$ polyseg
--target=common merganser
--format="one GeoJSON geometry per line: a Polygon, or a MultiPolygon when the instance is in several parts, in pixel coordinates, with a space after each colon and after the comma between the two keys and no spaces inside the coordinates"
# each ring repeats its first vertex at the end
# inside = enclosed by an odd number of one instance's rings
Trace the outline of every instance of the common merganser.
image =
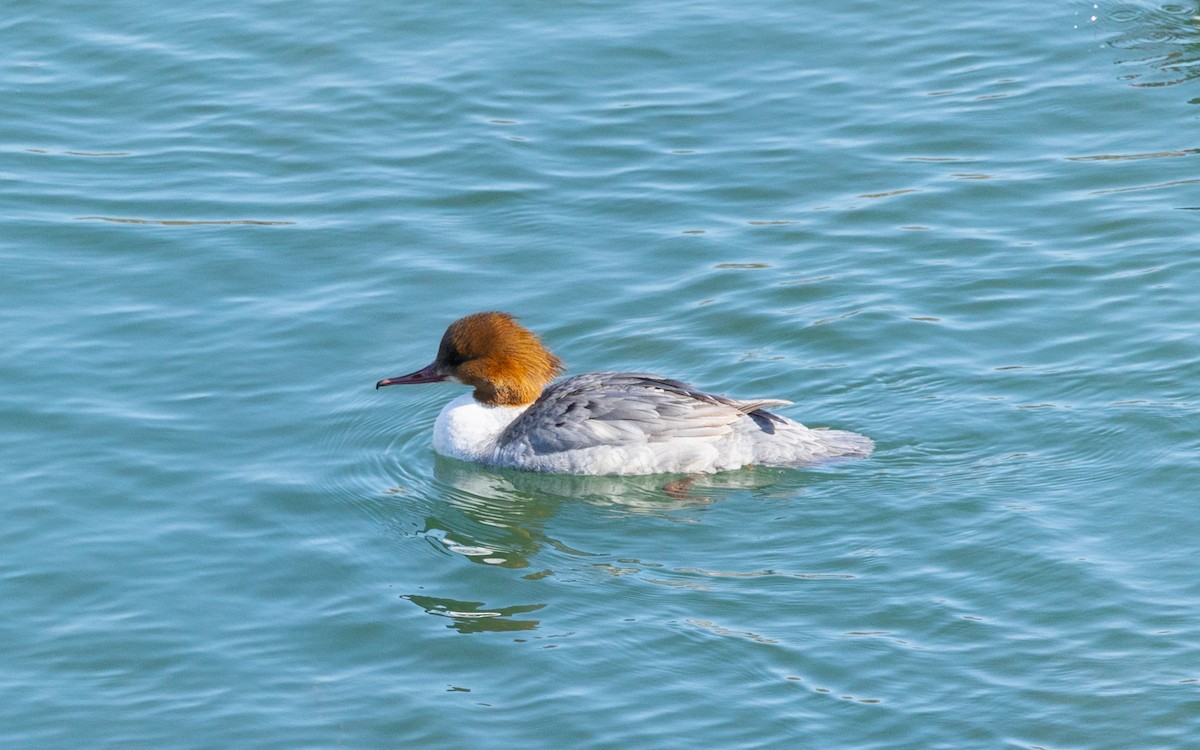
{"type": "Polygon", "coordinates": [[[551,384],[564,367],[536,336],[505,312],[480,312],[458,319],[447,328],[433,363],[413,373],[378,381],[376,387],[452,380],[475,388],[444,406],[435,423],[433,447],[439,454],[460,460],[535,471],[594,475],[720,472],[751,465],[798,467],[837,457],[866,457],[873,451],[873,440],[853,432],[810,428],[764,409],[792,403],[775,399],[738,400],[701,391],[681,381],[639,372],[595,372],[573,376],[551,384]]]}

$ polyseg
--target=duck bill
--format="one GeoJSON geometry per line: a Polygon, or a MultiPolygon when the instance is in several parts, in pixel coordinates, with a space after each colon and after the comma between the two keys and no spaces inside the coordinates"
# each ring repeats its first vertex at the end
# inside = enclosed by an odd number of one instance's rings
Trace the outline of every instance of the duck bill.
{"type": "Polygon", "coordinates": [[[376,389],[386,386],[409,384],[419,384],[446,381],[446,376],[436,362],[434,362],[418,371],[405,375],[381,380],[376,383],[376,389]]]}

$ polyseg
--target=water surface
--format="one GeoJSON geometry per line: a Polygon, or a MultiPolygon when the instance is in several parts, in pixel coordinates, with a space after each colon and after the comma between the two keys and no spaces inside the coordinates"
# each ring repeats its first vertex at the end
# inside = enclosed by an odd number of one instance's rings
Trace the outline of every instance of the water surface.
{"type": "Polygon", "coordinates": [[[1196,251],[1200,11],[1194,3],[790,3],[377,3],[70,4],[54,12],[20,1],[0,21],[7,54],[0,68],[0,206],[0,333],[10,349],[0,366],[0,467],[8,486],[0,533],[0,745],[25,748],[466,747],[1184,748],[1200,730],[1200,586],[1195,566],[1200,264],[1196,251]],[[446,324],[465,313],[496,307],[518,314],[577,371],[623,368],[656,371],[734,396],[791,398],[790,417],[872,435],[879,447],[871,459],[798,471],[743,471],[698,479],[553,477],[468,466],[434,457],[429,428],[456,385],[373,391],[374,381],[427,363],[446,324]]]}

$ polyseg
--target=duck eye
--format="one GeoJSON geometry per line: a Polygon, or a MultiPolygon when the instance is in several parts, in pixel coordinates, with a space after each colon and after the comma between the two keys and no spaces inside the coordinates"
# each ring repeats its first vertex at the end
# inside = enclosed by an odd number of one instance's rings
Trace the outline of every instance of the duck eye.
{"type": "Polygon", "coordinates": [[[457,367],[466,362],[468,358],[461,353],[453,344],[444,342],[440,348],[438,358],[446,367],[453,368],[457,367]]]}

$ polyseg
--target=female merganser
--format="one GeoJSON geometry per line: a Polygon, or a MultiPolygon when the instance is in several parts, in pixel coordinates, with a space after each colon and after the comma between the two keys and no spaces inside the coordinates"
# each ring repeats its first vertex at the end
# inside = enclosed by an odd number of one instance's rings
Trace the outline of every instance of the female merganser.
{"type": "Polygon", "coordinates": [[[475,390],[446,404],[435,422],[433,447],[440,454],[461,460],[536,471],[595,475],[720,472],[750,465],[797,467],[836,457],[866,457],[873,451],[873,440],[853,432],[810,428],[764,409],[792,403],[774,399],[737,400],[700,391],[683,382],[646,373],[594,372],[550,383],[564,368],[535,335],[506,313],[481,311],[452,322],[442,338],[435,361],[408,375],[378,381],[376,387],[450,380],[472,386],[475,390]]]}

